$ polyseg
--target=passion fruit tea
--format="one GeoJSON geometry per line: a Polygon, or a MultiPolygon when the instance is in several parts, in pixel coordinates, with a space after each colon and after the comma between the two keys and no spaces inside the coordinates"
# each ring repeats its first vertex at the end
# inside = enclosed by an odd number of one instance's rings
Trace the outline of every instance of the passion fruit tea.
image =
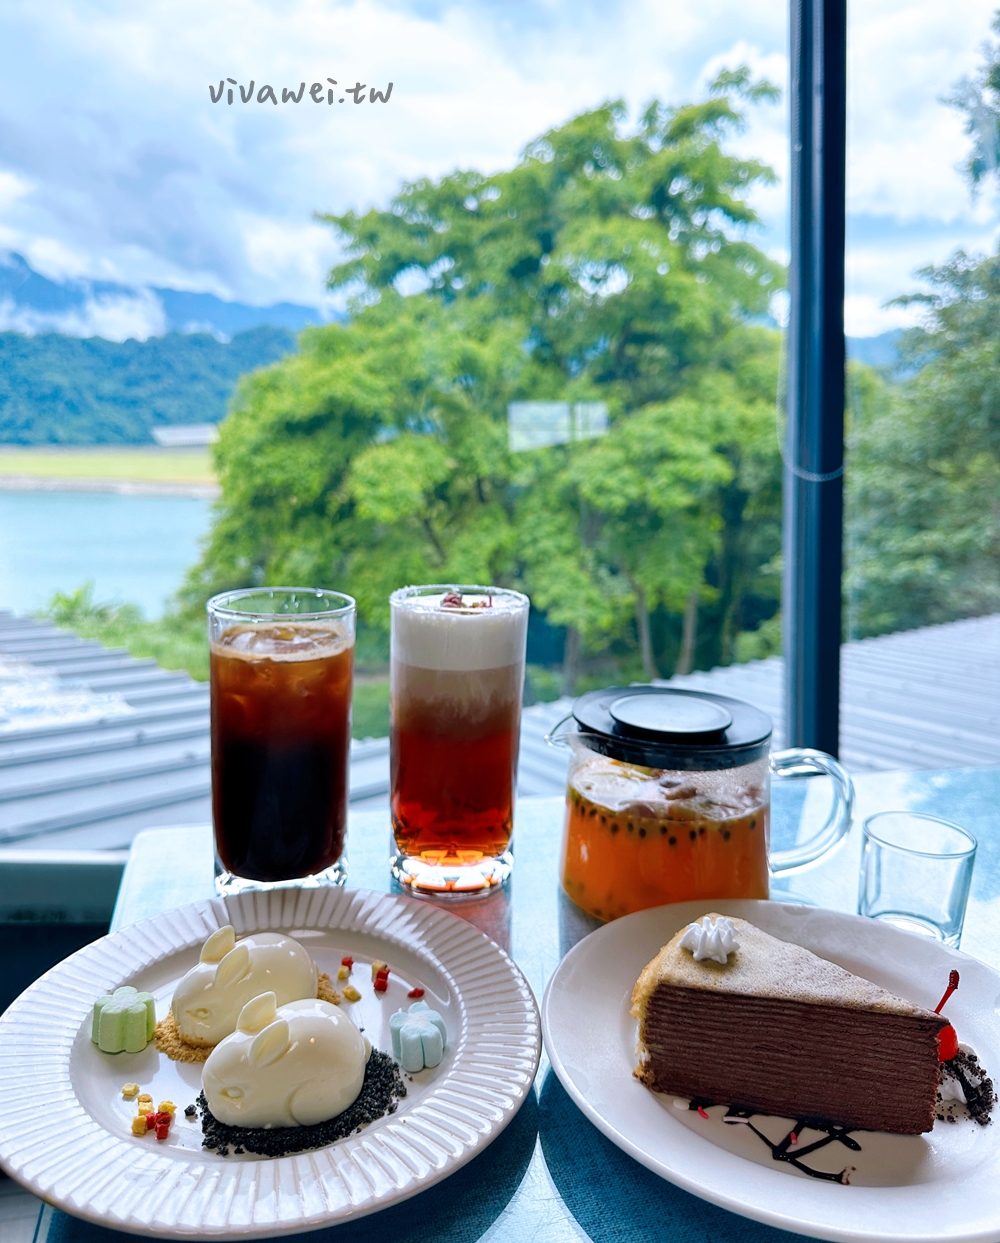
{"type": "Polygon", "coordinates": [[[608,920],[650,907],[689,900],[729,898],[764,899],[768,898],[769,778],[766,758],[731,770],[693,773],[653,769],[586,752],[584,759],[570,770],[562,862],[563,887],[576,904],[599,919],[608,920]]]}

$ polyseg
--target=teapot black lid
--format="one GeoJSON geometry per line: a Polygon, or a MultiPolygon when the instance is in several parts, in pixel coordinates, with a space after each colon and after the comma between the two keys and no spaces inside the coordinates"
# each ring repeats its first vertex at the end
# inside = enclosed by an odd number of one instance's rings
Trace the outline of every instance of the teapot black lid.
{"type": "Polygon", "coordinates": [[[772,731],[771,717],[746,702],[713,693],[650,685],[635,685],[626,687],[612,687],[586,694],[575,701],[572,714],[590,746],[609,757],[648,767],[688,771],[717,770],[744,765],[767,754],[772,731]]]}

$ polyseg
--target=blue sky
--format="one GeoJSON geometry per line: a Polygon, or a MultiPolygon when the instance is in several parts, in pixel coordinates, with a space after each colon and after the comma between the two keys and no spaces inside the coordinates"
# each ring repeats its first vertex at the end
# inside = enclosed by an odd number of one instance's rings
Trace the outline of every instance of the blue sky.
{"type": "MultiPolygon", "coordinates": [[[[745,61],[783,86],[787,76],[785,0],[479,0],[458,4],[440,0],[148,0],[4,0],[0,19],[0,249],[17,249],[49,277],[77,276],[205,291],[253,302],[321,302],[323,275],[337,257],[335,239],[311,214],[385,203],[400,181],[464,166],[491,171],[509,164],[532,136],[607,98],[623,96],[634,110],[654,95],[673,103],[698,96],[720,67],[745,61]],[[281,87],[336,78],[339,85],[394,83],[388,104],[241,104],[211,103],[207,84],[228,77],[281,87]]],[[[913,270],[956,249],[991,249],[997,233],[997,203],[991,191],[973,203],[956,168],[968,146],[959,116],[939,101],[959,77],[975,69],[995,4],[975,0],[866,0],[851,7],[848,331],[861,336],[904,322],[902,311],[880,309],[885,299],[914,286],[913,270]]],[[[785,255],[787,140],[785,106],[758,108],[738,147],[773,163],[782,180],[755,200],[767,224],[758,242],[780,258],[785,255]]],[[[117,332],[147,333],[141,298],[122,310],[117,332]]]]}

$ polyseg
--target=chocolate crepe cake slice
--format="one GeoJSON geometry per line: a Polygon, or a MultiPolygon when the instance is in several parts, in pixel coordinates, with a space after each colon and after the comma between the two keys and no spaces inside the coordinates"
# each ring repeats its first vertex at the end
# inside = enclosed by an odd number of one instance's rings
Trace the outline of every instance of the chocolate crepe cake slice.
{"type": "Polygon", "coordinates": [[[712,915],[681,930],[644,969],[634,988],[632,1012],[640,1020],[638,1080],[658,1092],[788,1118],[876,1131],[916,1134],[932,1129],[939,1077],[939,1034],[951,1025],[940,1015],[903,999],[794,944],[783,942],[745,921],[712,915]]]}

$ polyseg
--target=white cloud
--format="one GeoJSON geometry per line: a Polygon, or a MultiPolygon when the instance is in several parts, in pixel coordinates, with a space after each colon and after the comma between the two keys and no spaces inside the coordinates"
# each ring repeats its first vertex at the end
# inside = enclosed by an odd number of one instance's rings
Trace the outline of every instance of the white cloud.
{"type": "MultiPolygon", "coordinates": [[[[895,295],[929,288],[918,274],[921,268],[944,263],[957,248],[952,230],[924,220],[908,228],[900,224],[888,228],[884,220],[861,218],[854,239],[849,236],[846,277],[845,326],[849,335],[871,335],[893,327],[910,325],[921,320],[917,309],[884,305],[895,295]]],[[[963,231],[962,244],[969,253],[988,253],[997,249],[996,227],[977,228],[969,222],[963,231]]]]}
{"type": "Polygon", "coordinates": [[[31,187],[29,182],[14,173],[0,171],[0,210],[10,206],[17,200],[29,193],[31,187]]]}
{"type": "Polygon", "coordinates": [[[844,310],[846,335],[853,337],[862,337],[878,335],[892,329],[910,327],[921,322],[921,315],[916,308],[886,307],[882,298],[878,296],[848,293],[845,299],[844,310]]]}
{"type": "Polygon", "coordinates": [[[50,279],[73,279],[90,275],[90,266],[85,255],[73,249],[58,237],[26,234],[23,238],[21,249],[34,269],[50,279]]]}
{"type": "MultiPolygon", "coordinates": [[[[401,180],[440,175],[458,165],[490,171],[510,164],[530,138],[601,100],[623,96],[633,111],[654,96],[676,103],[697,96],[720,67],[745,62],[782,85],[787,75],[785,6],[770,0],[554,0],[541,6],[528,0],[419,0],[180,0],[105,0],[99,7],[80,0],[7,0],[0,16],[0,69],[6,84],[0,111],[0,243],[21,249],[44,272],[201,290],[255,302],[289,299],[316,305],[336,250],[334,236],[311,215],[384,204],[401,180]],[[276,88],[338,78],[338,86],[395,84],[389,103],[297,104],[210,103],[208,85],[226,77],[276,88]]],[[[996,0],[868,0],[851,11],[849,205],[866,222],[866,245],[850,256],[849,313],[876,328],[892,319],[880,302],[912,284],[911,268],[989,233],[996,211],[989,197],[973,207],[956,167],[967,147],[959,116],[938,102],[959,76],[974,69],[996,0]],[[907,248],[891,244],[901,225],[907,230],[907,248]]],[[[783,180],[752,200],[767,224],[760,241],[772,253],[787,247],[787,108],[758,107],[737,149],[773,164],[783,180]]]]}
{"type": "Polygon", "coordinates": [[[969,195],[956,167],[968,148],[959,113],[941,103],[959,77],[974,70],[980,58],[980,46],[987,35],[995,6],[993,0],[955,0],[946,5],[915,0],[868,0],[862,11],[853,10],[850,43],[849,114],[849,207],[854,211],[891,215],[900,220],[924,218],[951,222],[969,214],[969,195]]]}
{"type": "Polygon", "coordinates": [[[137,291],[134,296],[124,295],[89,297],[82,306],[61,312],[42,311],[16,306],[11,299],[0,300],[0,331],[15,331],[31,335],[46,332],[56,332],[78,337],[100,337],[114,342],[130,339],[145,340],[150,337],[163,335],[166,331],[166,317],[158,298],[149,291],[137,291]]]}
{"type": "Polygon", "coordinates": [[[337,257],[338,248],[330,229],[319,225],[298,226],[291,222],[239,213],[235,219],[244,241],[247,262],[255,275],[280,286],[290,284],[304,284],[316,291],[320,290],[327,273],[337,257]]]}

